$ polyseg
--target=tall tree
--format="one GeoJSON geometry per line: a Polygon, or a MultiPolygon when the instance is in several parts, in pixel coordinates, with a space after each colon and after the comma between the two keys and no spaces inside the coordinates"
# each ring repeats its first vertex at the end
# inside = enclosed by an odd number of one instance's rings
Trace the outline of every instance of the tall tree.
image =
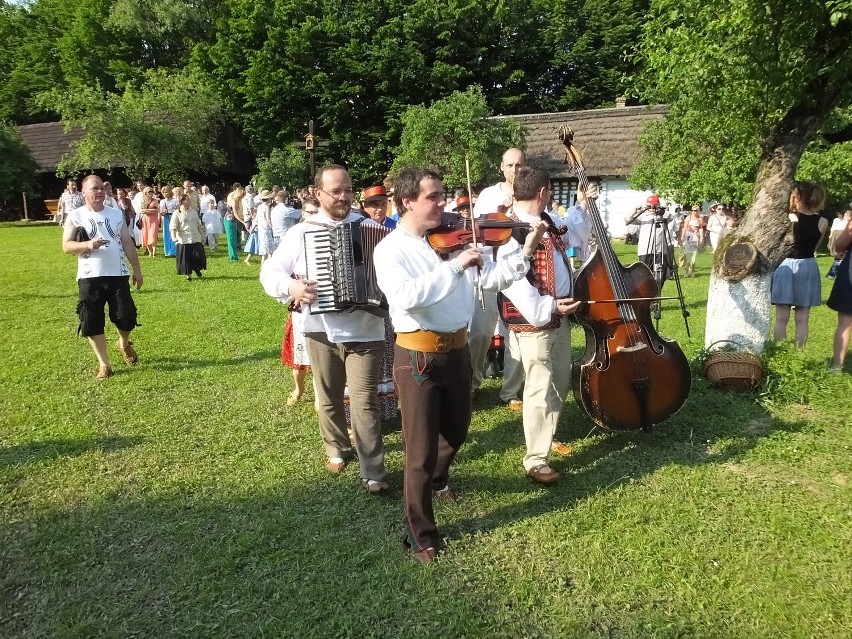
{"type": "Polygon", "coordinates": [[[760,352],[769,332],[769,283],[772,271],[790,251],[793,236],[786,215],[792,185],[802,153],[835,108],[850,103],[852,89],[852,0],[802,0],[793,4],[783,0],[723,0],[709,5],[701,0],[652,0],[650,19],[644,28],[639,54],[645,70],[639,81],[640,94],[646,99],[669,103],[670,112],[647,156],[659,163],[659,174],[710,175],[701,167],[720,165],[730,170],[730,176],[748,175],[750,166],[754,176],[749,208],[738,231],[724,239],[714,260],[708,305],[706,342],[731,338],[760,352]]]}
{"type": "Polygon", "coordinates": [[[75,126],[84,130],[84,136],[73,145],[73,153],[60,162],[60,172],[71,174],[96,168],[109,168],[114,165],[124,166],[133,179],[152,178],[162,180],[182,179],[188,171],[213,170],[224,161],[224,153],[215,145],[221,120],[221,104],[207,81],[186,73],[176,73],[163,69],[146,73],[145,81],[139,87],[127,86],[122,92],[108,92],[99,87],[82,86],[66,91],[55,91],[44,94],[41,99],[46,105],[60,113],[67,130],[75,126]]]}
{"type": "Polygon", "coordinates": [[[5,124],[0,124],[0,209],[6,210],[7,206],[17,207],[22,191],[33,195],[37,189],[35,178],[38,167],[28,148],[14,128],[5,124]]]}
{"type": "Polygon", "coordinates": [[[509,118],[497,120],[487,118],[491,115],[480,87],[474,86],[463,92],[456,92],[428,107],[416,106],[409,107],[402,118],[403,126],[402,140],[391,170],[398,170],[413,165],[427,166],[443,174],[445,183],[451,186],[466,185],[466,160],[470,161],[471,182],[497,178],[496,168],[500,163],[501,154],[509,147],[524,147],[523,132],[515,120],[509,118]]]}
{"type": "Polygon", "coordinates": [[[442,4],[427,0],[274,0],[266,4],[245,0],[225,0],[220,9],[214,43],[199,43],[192,59],[217,78],[225,90],[228,112],[240,123],[256,153],[263,155],[304,135],[307,122],[314,119],[319,136],[333,143],[325,157],[346,163],[357,181],[373,181],[386,173],[402,132],[402,115],[410,105],[427,105],[474,84],[482,86],[487,106],[497,114],[515,114],[557,108],[589,108],[611,103],[623,90],[622,77],[634,64],[623,55],[639,35],[640,16],[648,0],[533,0],[529,3],[506,3],[489,0],[450,0],[442,4]]]}

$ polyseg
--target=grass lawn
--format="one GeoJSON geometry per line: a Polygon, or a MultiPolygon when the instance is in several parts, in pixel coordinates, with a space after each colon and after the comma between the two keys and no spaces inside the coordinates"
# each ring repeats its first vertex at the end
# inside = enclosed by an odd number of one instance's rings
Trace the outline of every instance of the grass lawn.
{"type": "MultiPolygon", "coordinates": [[[[497,380],[489,380],[477,399],[471,433],[453,468],[460,501],[435,507],[448,547],[438,563],[421,567],[403,553],[401,542],[402,457],[398,427],[388,424],[385,437],[392,495],[374,497],[361,490],[355,467],[336,477],[326,472],[311,400],[291,409],[284,404],[293,378],[278,360],[286,309],[265,295],[257,279],[259,265],[230,264],[223,250],[212,256],[204,280],[189,282],[175,275],[173,259],[141,257],[146,286],[135,294],[142,326],[133,335],[141,362],[132,369],[119,360],[112,326],[107,330],[116,376],[102,383],[94,380],[95,360],[85,340],[76,336],[76,259],[62,254],[56,225],[0,225],[0,382],[0,637],[200,637],[447,638],[852,637],[852,361],[842,376],[825,373],[837,316],[823,305],[812,312],[810,343],[802,353],[783,351],[773,358],[769,386],[755,396],[717,393],[698,375],[684,409],[650,434],[609,434],[596,430],[570,399],[557,434],[573,448],[573,455],[553,461],[564,477],[555,487],[539,487],[523,476],[521,418],[499,405],[497,380]]],[[[690,340],[676,302],[668,302],[659,332],[677,339],[691,360],[702,347],[710,255],[699,256],[699,277],[682,280],[690,314],[690,340]]],[[[636,247],[617,247],[628,263],[636,247]]]]}

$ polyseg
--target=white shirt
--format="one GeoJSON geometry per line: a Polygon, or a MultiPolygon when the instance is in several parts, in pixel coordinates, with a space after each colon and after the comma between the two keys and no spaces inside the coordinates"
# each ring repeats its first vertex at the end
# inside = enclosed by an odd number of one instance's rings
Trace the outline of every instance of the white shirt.
{"type": "Polygon", "coordinates": [[[836,218],[832,222],[832,224],[830,228],[830,232],[834,232],[841,231],[845,230],[849,222],[843,217],[836,218]]]}
{"type": "Polygon", "coordinates": [[[650,210],[643,212],[635,222],[640,227],[636,253],[640,256],[654,254],[656,248],[656,253],[662,253],[664,246],[664,231],[669,222],[666,215],[658,228],[656,225],[656,214],[650,210]]]}
{"type": "Polygon", "coordinates": [[[218,203],[214,195],[210,193],[207,194],[201,194],[199,195],[201,210],[205,212],[209,209],[207,202],[212,200],[214,206],[218,203]]]}
{"type": "MultiPolygon", "coordinates": [[[[396,332],[412,332],[418,330],[428,330],[438,332],[453,332],[467,326],[473,316],[475,293],[474,285],[464,272],[457,273],[452,259],[444,261],[429,245],[425,238],[413,235],[401,226],[397,228],[376,245],[373,255],[378,284],[388,300],[391,319],[396,332]]],[[[525,275],[529,264],[516,244],[516,250],[496,262],[486,262],[480,275],[483,288],[492,291],[502,290],[525,275]]]]}
{"type": "Polygon", "coordinates": [[[134,211],[137,215],[141,214],[142,206],[143,193],[141,191],[136,193],[131,201],[132,206],[134,211]]]}
{"type": "Polygon", "coordinates": [[[121,243],[121,229],[125,224],[123,215],[119,209],[105,207],[101,212],[95,212],[86,205],[71,211],[65,223],[74,227],[82,227],[91,239],[102,238],[108,241],[108,244],[78,255],[77,279],[111,276],[129,276],[130,272],[126,262],[123,247],[121,243]]]}
{"type": "Polygon", "coordinates": [[[485,188],[479,195],[474,207],[474,215],[478,216],[484,214],[497,212],[499,206],[511,207],[514,200],[513,196],[506,190],[505,184],[501,182],[492,186],[485,188]]]}
{"type": "Polygon", "coordinates": [[[552,215],[556,226],[565,224],[568,229],[566,240],[566,244],[570,247],[578,247],[581,259],[586,259],[589,240],[591,236],[592,226],[591,218],[587,211],[579,204],[576,203],[568,209],[565,217],[560,219],[565,221],[556,222],[557,216],[552,215]]]}
{"type": "MultiPolygon", "coordinates": [[[[312,223],[304,222],[294,226],[284,235],[278,248],[263,264],[260,274],[260,281],[267,294],[285,304],[294,300],[288,290],[293,279],[291,275],[305,276],[306,272],[304,236],[307,232],[324,230],[322,227],[312,223]]],[[[325,333],[331,343],[381,341],[385,339],[384,320],[363,310],[316,314],[310,314],[308,306],[303,305],[302,314],[302,328],[304,333],[325,333]]],[[[342,221],[333,220],[323,209],[318,212],[311,221],[336,226],[345,222],[353,222],[364,218],[358,213],[351,213],[342,221]]]]}
{"type": "Polygon", "coordinates": [[[708,234],[716,236],[722,231],[726,224],[726,216],[718,213],[714,213],[708,218],[707,229],[708,234]]]}
{"type": "MultiPolygon", "coordinates": [[[[556,298],[563,298],[570,297],[572,289],[572,276],[565,259],[554,246],[553,253],[556,297],[541,294],[535,286],[525,277],[513,283],[503,292],[512,302],[527,321],[534,326],[542,326],[550,322],[556,307],[556,298]]],[[[509,242],[498,249],[498,258],[503,255],[519,248],[517,241],[513,237],[509,242]]],[[[539,217],[515,208],[513,213],[520,221],[529,222],[539,220],[539,217]]],[[[554,217],[554,224],[558,226],[565,223],[566,218],[554,217]]]]}

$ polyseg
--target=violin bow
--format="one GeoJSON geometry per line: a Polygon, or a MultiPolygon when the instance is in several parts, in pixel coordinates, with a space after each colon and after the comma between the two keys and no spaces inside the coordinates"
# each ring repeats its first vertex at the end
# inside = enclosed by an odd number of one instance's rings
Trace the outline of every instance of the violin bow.
{"type": "MultiPolygon", "coordinates": [[[[477,227],[473,209],[472,186],[470,170],[470,161],[467,155],[465,157],[465,164],[467,184],[468,195],[470,206],[470,214],[472,237],[474,246],[478,244],[477,233],[477,227]]],[[[477,278],[477,294],[481,309],[485,311],[485,305],[483,288],[481,280],[481,273],[482,269],[478,265],[477,272],[480,277],[477,278]]]]}

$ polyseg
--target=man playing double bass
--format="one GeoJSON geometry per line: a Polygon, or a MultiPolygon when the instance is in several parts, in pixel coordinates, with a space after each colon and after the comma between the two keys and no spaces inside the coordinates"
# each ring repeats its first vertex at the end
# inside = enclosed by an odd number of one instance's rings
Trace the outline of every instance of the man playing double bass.
{"type": "MultiPolygon", "coordinates": [[[[571,381],[571,335],[569,322],[565,316],[574,312],[581,304],[572,299],[572,273],[562,238],[549,234],[543,238],[536,251],[526,278],[516,281],[498,296],[500,314],[509,329],[509,349],[522,366],[526,378],[523,396],[522,417],[527,450],[523,462],[527,475],[536,482],[548,485],[558,480],[560,474],[549,466],[548,460],[557,424],[571,381]]],[[[548,173],[535,168],[523,166],[515,174],[513,216],[524,223],[539,220],[551,198],[548,173]]],[[[503,253],[518,249],[517,239],[499,248],[498,259],[503,253]]]]}

